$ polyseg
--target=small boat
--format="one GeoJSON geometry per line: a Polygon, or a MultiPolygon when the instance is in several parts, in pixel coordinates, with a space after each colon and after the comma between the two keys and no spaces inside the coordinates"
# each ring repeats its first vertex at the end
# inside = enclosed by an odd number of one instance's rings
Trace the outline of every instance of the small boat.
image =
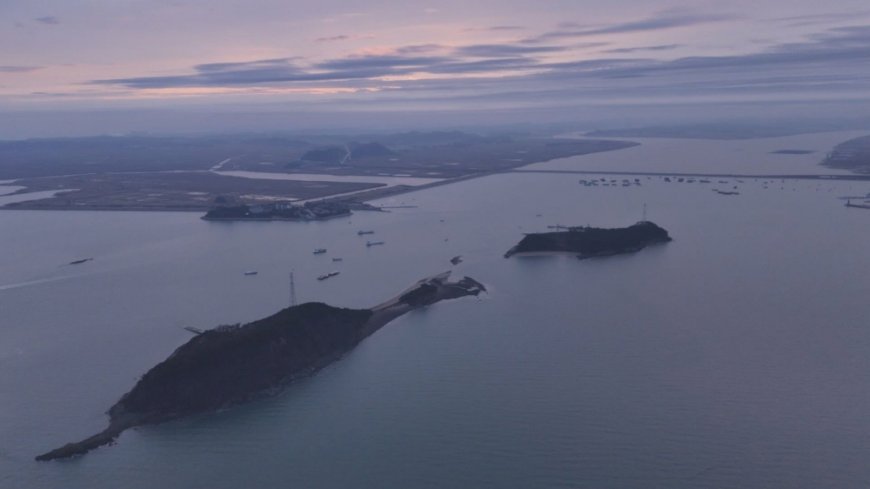
{"type": "Polygon", "coordinates": [[[317,255],[326,253],[328,251],[324,248],[319,248],[314,250],[313,254],[317,255]]]}
{"type": "Polygon", "coordinates": [[[68,264],[72,265],[76,265],[85,263],[93,260],[93,258],[86,258],[84,259],[80,259],[72,261],[68,264]]]}
{"type": "Polygon", "coordinates": [[[321,275],[316,278],[320,281],[322,281],[333,277],[339,275],[340,272],[336,271],[335,271],[322,275],[321,275]]]}
{"type": "Polygon", "coordinates": [[[344,258],[336,257],[331,259],[333,260],[331,261],[336,262],[342,262],[344,258]]]}
{"type": "Polygon", "coordinates": [[[850,199],[846,201],[845,207],[858,208],[866,209],[870,209],[870,204],[853,204],[850,199]]]}
{"type": "Polygon", "coordinates": [[[358,236],[375,234],[373,230],[361,230],[357,232],[358,236]]]}
{"type": "Polygon", "coordinates": [[[385,243],[382,241],[367,241],[366,244],[367,247],[370,247],[379,245],[383,245],[385,243]]]}
{"type": "Polygon", "coordinates": [[[258,271],[245,271],[244,274],[246,276],[253,276],[258,274],[258,271]]]}
{"type": "Polygon", "coordinates": [[[454,256],[450,261],[452,265],[457,265],[463,261],[461,256],[454,256]]]}

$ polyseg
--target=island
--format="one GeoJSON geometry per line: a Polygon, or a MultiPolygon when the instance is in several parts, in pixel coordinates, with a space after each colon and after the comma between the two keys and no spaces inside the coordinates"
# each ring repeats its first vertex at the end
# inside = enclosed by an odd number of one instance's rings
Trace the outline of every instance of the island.
{"type": "Polygon", "coordinates": [[[244,204],[236,205],[219,206],[211,209],[201,219],[216,221],[255,220],[263,221],[274,220],[307,221],[322,220],[351,215],[351,206],[348,202],[332,201],[314,201],[298,205],[291,202],[280,202],[264,204],[248,205],[244,204]]]}
{"type": "Polygon", "coordinates": [[[244,402],[271,392],[298,378],[310,375],[343,356],[363,340],[394,319],[410,311],[444,300],[477,295],[487,289],[469,276],[457,281],[449,281],[450,271],[421,280],[392,299],[369,309],[347,309],[314,302],[286,308],[271,316],[243,325],[222,326],[202,332],[174,351],[170,356],[143,375],[133,388],[108,410],[109,425],[104,431],[79,442],[71,443],[37,456],[35,460],[42,461],[66,458],[82,454],[113,441],[126,429],[136,426],[163,422],[244,402]]]}
{"type": "Polygon", "coordinates": [[[526,234],[521,241],[504,255],[506,259],[517,254],[547,252],[565,252],[577,254],[580,259],[615,255],[636,252],[652,244],[668,242],[672,240],[666,230],[649,221],[641,221],[633,225],[623,228],[597,228],[585,226],[569,227],[564,231],[526,234]]]}
{"type": "Polygon", "coordinates": [[[836,146],[826,157],[821,165],[831,168],[845,170],[860,174],[870,174],[870,136],[863,136],[846,141],[836,146]]]}

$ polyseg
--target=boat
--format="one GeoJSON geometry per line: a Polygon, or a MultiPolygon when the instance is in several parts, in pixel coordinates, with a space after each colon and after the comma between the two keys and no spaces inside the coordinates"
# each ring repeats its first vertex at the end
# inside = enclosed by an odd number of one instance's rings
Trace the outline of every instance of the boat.
{"type": "Polygon", "coordinates": [[[740,193],[736,191],[727,191],[718,189],[714,189],[714,193],[715,192],[721,195],[739,195],[740,193]]]}
{"type": "Polygon", "coordinates": [[[343,261],[343,258],[337,257],[331,259],[333,260],[331,261],[335,262],[339,262],[343,261]]]}
{"type": "Polygon", "coordinates": [[[374,231],[372,230],[361,230],[356,233],[360,236],[365,235],[369,235],[374,234],[374,231]]]}
{"type": "Polygon", "coordinates": [[[847,201],[845,205],[847,207],[855,208],[870,209],[870,204],[852,204],[851,199],[847,201]]]}
{"type": "Polygon", "coordinates": [[[68,264],[72,265],[76,265],[85,263],[90,261],[94,259],[92,258],[87,258],[83,259],[80,259],[72,261],[68,264]]]}
{"type": "Polygon", "coordinates": [[[463,261],[461,256],[458,255],[450,259],[451,264],[456,265],[457,265],[463,261]]]}
{"type": "Polygon", "coordinates": [[[317,255],[326,253],[328,251],[324,248],[319,248],[314,250],[313,254],[317,255]]]}
{"type": "Polygon", "coordinates": [[[244,274],[246,276],[250,276],[257,275],[258,273],[258,271],[245,271],[244,274]]]}
{"type": "Polygon", "coordinates": [[[370,247],[379,245],[383,245],[385,243],[382,241],[367,241],[366,244],[367,247],[370,247]]]}
{"type": "Polygon", "coordinates": [[[333,271],[326,274],[318,276],[317,279],[320,281],[322,281],[333,277],[339,275],[340,272],[336,271],[333,271]]]}

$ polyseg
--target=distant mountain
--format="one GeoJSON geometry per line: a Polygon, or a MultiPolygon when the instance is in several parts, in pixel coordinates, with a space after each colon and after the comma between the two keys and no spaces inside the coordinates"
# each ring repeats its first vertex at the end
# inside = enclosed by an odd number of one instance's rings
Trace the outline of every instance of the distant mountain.
{"type": "Polygon", "coordinates": [[[390,146],[428,146],[447,145],[451,144],[477,142],[486,138],[475,134],[458,131],[438,131],[426,132],[412,131],[410,132],[400,133],[382,136],[378,138],[390,146]]]}
{"type": "Polygon", "coordinates": [[[383,157],[388,157],[397,154],[389,148],[382,144],[377,142],[363,143],[358,143],[354,142],[349,144],[353,160],[354,159],[374,158],[383,157]]]}
{"type": "Polygon", "coordinates": [[[396,153],[386,146],[378,142],[361,143],[357,142],[351,142],[346,145],[333,145],[320,147],[312,149],[306,152],[301,156],[300,160],[310,162],[317,162],[333,164],[338,164],[343,163],[347,160],[374,158],[383,158],[395,155],[396,153]],[[348,158],[348,151],[350,151],[350,155],[348,158]]]}
{"type": "Polygon", "coordinates": [[[345,147],[336,145],[316,148],[303,153],[299,160],[307,161],[338,164],[343,161],[347,154],[347,151],[345,147]]]}

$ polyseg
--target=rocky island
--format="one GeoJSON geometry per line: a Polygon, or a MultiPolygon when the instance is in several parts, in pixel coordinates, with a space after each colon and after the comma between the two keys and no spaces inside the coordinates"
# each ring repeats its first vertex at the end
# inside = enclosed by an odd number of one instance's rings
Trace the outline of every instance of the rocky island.
{"type": "Polygon", "coordinates": [[[293,380],[313,373],[344,355],[367,337],[392,320],[412,310],[444,300],[479,294],[487,289],[469,276],[454,282],[449,281],[450,271],[418,282],[395,298],[369,309],[352,309],[340,308],[321,303],[309,303],[287,308],[271,316],[243,325],[222,326],[202,332],[174,351],[170,356],[143,375],[133,388],[108,410],[109,425],[104,431],[79,442],[70,443],[36,457],[40,461],[66,458],[82,454],[113,441],[125,430],[135,426],[157,423],[241,403],[279,388],[293,380]]]}
{"type": "Polygon", "coordinates": [[[666,230],[649,221],[642,221],[628,227],[618,228],[570,227],[565,231],[526,234],[520,242],[505,254],[506,259],[516,254],[544,252],[561,252],[576,253],[580,259],[636,252],[651,244],[668,242],[672,240],[666,230]]]}

